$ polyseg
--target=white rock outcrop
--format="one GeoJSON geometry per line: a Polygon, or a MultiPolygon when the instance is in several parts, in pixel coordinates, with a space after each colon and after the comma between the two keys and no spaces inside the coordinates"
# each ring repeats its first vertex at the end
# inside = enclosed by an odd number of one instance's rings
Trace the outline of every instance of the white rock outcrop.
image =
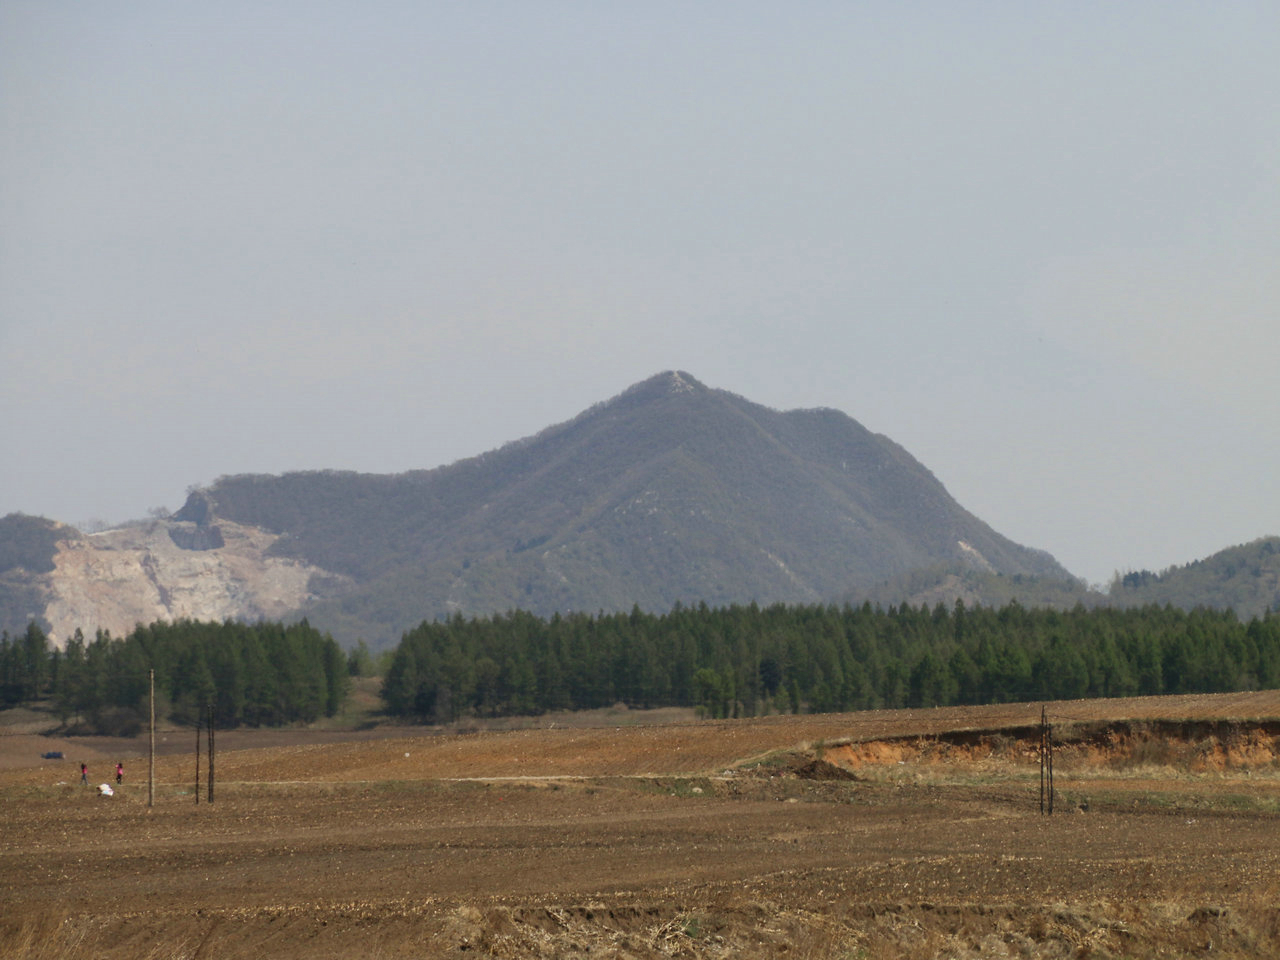
{"type": "Polygon", "coordinates": [[[125,636],[139,623],[148,624],[158,620],[194,619],[220,621],[227,619],[284,619],[312,598],[308,586],[313,575],[325,572],[294,560],[265,556],[277,536],[258,529],[221,520],[216,524],[222,545],[211,549],[182,549],[170,535],[170,527],[191,527],[159,520],[59,542],[54,571],[47,576],[52,595],[44,613],[51,625],[50,640],[62,647],[78,627],[88,639],[99,629],[109,630],[113,636],[125,636]]]}

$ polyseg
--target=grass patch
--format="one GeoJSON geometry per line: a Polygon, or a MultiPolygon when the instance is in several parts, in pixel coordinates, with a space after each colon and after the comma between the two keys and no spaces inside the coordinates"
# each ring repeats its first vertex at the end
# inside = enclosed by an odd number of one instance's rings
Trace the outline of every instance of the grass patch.
{"type": "Polygon", "coordinates": [[[0,953],[11,960],[54,960],[79,954],[83,948],[83,936],[66,917],[50,914],[43,914],[0,922],[0,953]]]}

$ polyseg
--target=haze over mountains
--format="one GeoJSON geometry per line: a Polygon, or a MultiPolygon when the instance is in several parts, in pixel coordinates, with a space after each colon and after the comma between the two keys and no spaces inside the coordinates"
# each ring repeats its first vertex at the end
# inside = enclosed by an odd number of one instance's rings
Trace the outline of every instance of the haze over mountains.
{"type": "Polygon", "coordinates": [[[1027,602],[1100,602],[1047,553],[1013,543],[958,505],[933,475],[900,446],[833,409],[779,412],[702,384],[687,373],[667,371],[532,437],[445,467],[390,476],[330,471],[224,478],[194,493],[174,516],[92,536],[36,518],[7,517],[0,528],[0,611],[11,634],[35,616],[61,641],[77,627],[127,632],[137,622],[176,617],[253,619],[303,614],[344,642],[361,638],[381,647],[424,619],[524,609],[546,616],[572,610],[666,609],[683,604],[859,602],[1016,596],[1027,602]]]}

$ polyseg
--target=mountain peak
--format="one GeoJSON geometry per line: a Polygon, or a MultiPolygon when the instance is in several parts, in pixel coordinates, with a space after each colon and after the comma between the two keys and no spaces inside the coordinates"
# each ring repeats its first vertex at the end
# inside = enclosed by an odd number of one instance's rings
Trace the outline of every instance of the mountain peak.
{"type": "Polygon", "coordinates": [[[621,400],[653,400],[681,394],[695,394],[708,392],[708,388],[686,371],[670,370],[655,375],[632,386],[614,399],[621,400]]]}
{"type": "Polygon", "coordinates": [[[681,371],[669,371],[659,375],[660,378],[665,378],[668,383],[668,389],[674,392],[689,392],[706,389],[701,383],[688,374],[681,371]]]}

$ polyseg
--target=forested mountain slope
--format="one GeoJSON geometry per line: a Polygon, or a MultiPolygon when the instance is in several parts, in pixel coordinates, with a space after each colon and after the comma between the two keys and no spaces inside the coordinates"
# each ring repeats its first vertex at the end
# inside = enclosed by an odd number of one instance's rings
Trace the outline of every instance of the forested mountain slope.
{"type": "Polygon", "coordinates": [[[920,567],[955,563],[1000,573],[1070,579],[1052,557],[1005,539],[958,505],[931,473],[894,442],[832,409],[776,412],[673,371],[650,379],[566,422],[482,456],[437,469],[389,476],[333,472],[228,477],[193,495],[175,519],[209,527],[220,517],[280,534],[271,551],[341,575],[355,583],[306,607],[311,620],[339,634],[386,643],[422,619],[523,608],[542,615],[573,610],[668,609],[675,603],[809,602],[830,600],[920,567]]]}
{"type": "Polygon", "coordinates": [[[1272,536],[1222,550],[1206,558],[1170,568],[1158,573],[1146,570],[1117,575],[1111,585],[1108,598],[1112,604],[1127,606],[1154,604],[1168,604],[1185,609],[1201,606],[1235,610],[1241,617],[1259,616],[1268,610],[1280,611],[1280,537],[1272,536]]]}

